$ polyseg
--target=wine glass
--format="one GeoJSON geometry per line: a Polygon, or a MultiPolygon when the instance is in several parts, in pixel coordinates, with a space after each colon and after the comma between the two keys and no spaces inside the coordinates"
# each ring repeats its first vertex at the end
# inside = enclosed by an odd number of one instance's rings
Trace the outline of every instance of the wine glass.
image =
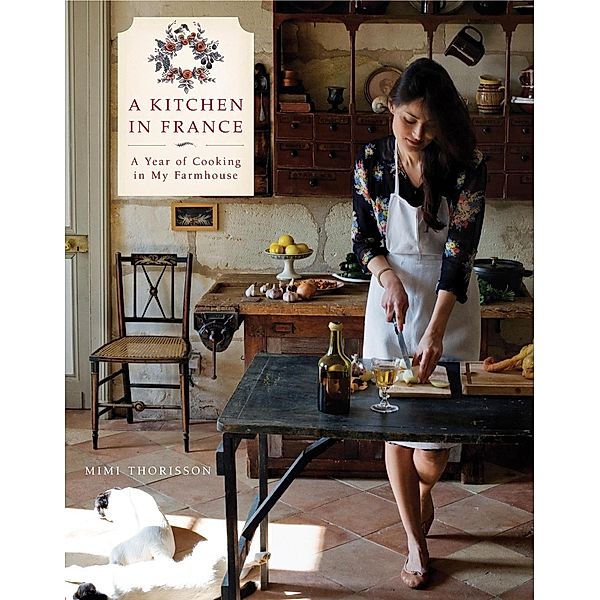
{"type": "Polygon", "coordinates": [[[371,406],[371,410],[382,413],[390,413],[398,410],[398,406],[390,404],[388,400],[389,396],[388,389],[396,380],[402,364],[400,358],[391,358],[387,359],[377,358],[372,358],[372,366],[375,376],[376,384],[380,391],[381,398],[380,402],[371,406]]]}

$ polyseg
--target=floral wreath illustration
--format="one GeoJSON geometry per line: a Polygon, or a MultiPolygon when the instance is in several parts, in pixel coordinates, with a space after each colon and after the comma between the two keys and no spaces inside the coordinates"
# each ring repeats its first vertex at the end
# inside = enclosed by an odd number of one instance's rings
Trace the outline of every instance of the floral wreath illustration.
{"type": "Polygon", "coordinates": [[[196,31],[191,31],[186,23],[182,23],[177,29],[173,30],[175,21],[165,29],[166,36],[164,40],[156,39],[157,46],[154,54],[147,58],[149,62],[155,61],[155,72],[163,71],[157,83],[170,83],[179,82],[178,87],[183,89],[186,94],[193,88],[196,80],[201,84],[207,82],[213,82],[217,80],[209,75],[215,62],[223,62],[225,57],[217,51],[219,40],[209,40],[204,36],[205,32],[199,23],[193,21],[196,31]],[[194,59],[200,62],[198,66],[191,68],[183,68],[175,65],[174,60],[179,52],[186,47],[191,49],[194,59]]]}

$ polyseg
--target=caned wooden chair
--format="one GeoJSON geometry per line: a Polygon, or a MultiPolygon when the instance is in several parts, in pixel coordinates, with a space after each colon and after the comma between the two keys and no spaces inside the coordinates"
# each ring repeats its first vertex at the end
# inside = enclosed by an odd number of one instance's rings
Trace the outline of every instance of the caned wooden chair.
{"type": "Polygon", "coordinates": [[[93,448],[97,450],[99,417],[113,408],[126,408],[127,423],[133,423],[133,410],[141,411],[146,408],[181,409],[184,450],[189,453],[189,362],[191,354],[191,345],[189,339],[189,320],[192,271],[192,253],[180,257],[175,254],[151,254],[133,253],[128,257],[116,252],[116,288],[118,319],[118,337],[99,348],[90,355],[92,398],[92,436],[93,448]],[[129,364],[177,364],[179,368],[179,383],[131,383],[129,364]],[[132,400],[132,388],[149,388],[180,389],[181,405],[146,404],[143,400],[132,400]],[[181,335],[129,335],[127,326],[134,323],[181,324],[181,335]],[[99,397],[100,386],[121,375],[124,397],[114,401],[100,402],[99,397]],[[99,379],[99,363],[119,363],[121,368],[99,379]],[[182,309],[180,314],[178,305],[176,279],[183,280],[182,309]],[[130,312],[125,310],[125,287],[126,278],[130,279],[130,312]],[[134,272],[124,275],[123,263],[130,263],[134,272]]]}

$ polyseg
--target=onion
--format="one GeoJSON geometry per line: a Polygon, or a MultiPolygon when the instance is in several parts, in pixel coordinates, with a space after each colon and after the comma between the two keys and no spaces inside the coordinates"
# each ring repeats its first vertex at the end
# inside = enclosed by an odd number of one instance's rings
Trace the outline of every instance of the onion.
{"type": "Polygon", "coordinates": [[[302,298],[306,300],[311,299],[315,294],[317,290],[316,286],[314,284],[307,281],[308,282],[301,282],[297,287],[296,293],[302,298]]]}

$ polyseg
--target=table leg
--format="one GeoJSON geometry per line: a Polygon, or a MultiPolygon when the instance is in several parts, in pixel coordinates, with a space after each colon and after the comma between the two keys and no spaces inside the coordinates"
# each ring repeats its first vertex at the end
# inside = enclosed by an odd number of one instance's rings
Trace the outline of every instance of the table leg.
{"type": "Polygon", "coordinates": [[[240,440],[233,434],[223,433],[223,469],[225,493],[227,552],[227,572],[221,587],[221,600],[241,600],[239,576],[240,570],[238,544],[237,480],[235,454],[240,440]]]}
{"type": "MultiPolygon", "coordinates": [[[[222,443],[217,451],[217,472],[225,478],[226,529],[227,535],[227,571],[221,587],[221,600],[240,600],[240,575],[241,567],[244,563],[255,531],[260,525],[260,536],[261,550],[267,551],[268,531],[268,513],[296,477],[312,459],[325,451],[339,440],[328,438],[322,438],[314,442],[301,453],[275,486],[272,492],[268,494],[267,477],[267,434],[259,434],[260,473],[259,492],[238,540],[237,483],[235,453],[241,439],[247,435],[224,433],[222,443]]],[[[268,569],[261,565],[261,585],[268,585],[268,569]]]]}
{"type": "Polygon", "coordinates": [[[484,468],[484,446],[479,444],[463,444],[461,454],[461,484],[481,484],[485,483],[484,468]]]}
{"type": "MultiPolygon", "coordinates": [[[[268,441],[267,434],[259,434],[259,452],[258,456],[259,460],[259,506],[265,500],[268,494],[268,479],[267,475],[268,469],[268,441]]],[[[260,552],[268,552],[268,512],[260,524],[260,552]]],[[[269,578],[268,561],[260,565],[260,572],[261,590],[265,590],[268,586],[269,578]]]]}

